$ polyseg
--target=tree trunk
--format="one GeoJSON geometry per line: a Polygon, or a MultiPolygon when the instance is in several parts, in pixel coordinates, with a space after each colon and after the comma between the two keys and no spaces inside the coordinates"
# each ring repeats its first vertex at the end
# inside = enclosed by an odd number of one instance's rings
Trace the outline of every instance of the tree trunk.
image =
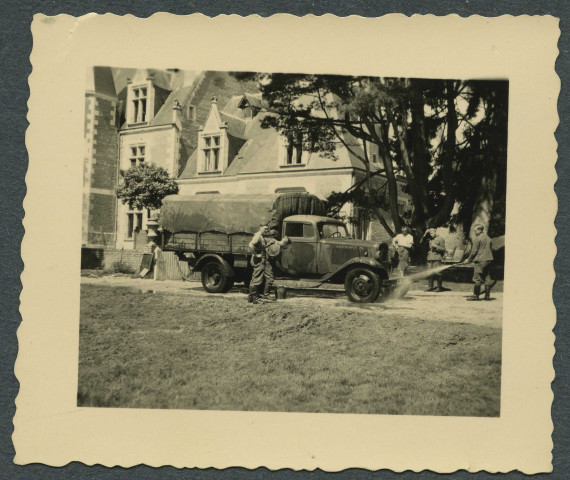
{"type": "MultiPolygon", "coordinates": [[[[389,151],[389,143],[387,129],[385,122],[381,122],[379,129],[382,137],[380,137],[374,125],[371,121],[367,126],[373,132],[372,135],[376,142],[379,148],[379,153],[385,172],[386,179],[388,187],[388,198],[390,213],[394,225],[395,233],[401,233],[401,224],[398,207],[398,188],[391,157],[389,151]]],[[[387,232],[392,236],[395,234],[387,232]]]]}
{"type": "Polygon", "coordinates": [[[447,111],[446,115],[447,123],[447,134],[445,142],[445,151],[442,160],[442,180],[445,196],[444,201],[436,215],[430,218],[427,223],[431,227],[437,227],[448,221],[455,204],[455,197],[453,185],[453,165],[455,160],[456,148],[456,133],[458,126],[457,114],[455,108],[456,91],[453,81],[446,81],[446,105],[447,111]]]}
{"type": "Polygon", "coordinates": [[[493,173],[490,175],[482,178],[473,212],[471,228],[476,224],[484,225],[485,231],[488,231],[492,213],[497,180],[497,175],[493,173]]]}
{"type": "MultiPolygon", "coordinates": [[[[430,159],[428,158],[427,143],[425,132],[424,119],[424,106],[425,104],[422,92],[418,86],[412,90],[410,105],[411,121],[410,125],[411,145],[413,159],[412,164],[412,170],[417,186],[418,191],[422,198],[427,198],[428,194],[428,166],[430,159]]],[[[420,215],[414,225],[424,232],[426,226],[424,221],[420,221],[426,216],[420,215]]]]}
{"type": "Polygon", "coordinates": [[[415,177],[411,167],[410,156],[406,143],[405,134],[406,124],[403,125],[401,131],[394,117],[391,113],[387,113],[396,137],[402,160],[402,168],[404,171],[414,206],[415,225],[420,227],[425,224],[425,220],[428,215],[427,197],[422,195],[421,190],[415,177]]]}
{"type": "Polygon", "coordinates": [[[366,172],[366,179],[368,191],[368,196],[370,204],[371,209],[374,213],[387,233],[392,237],[395,235],[392,229],[390,228],[381,212],[379,207],[374,197],[374,191],[372,186],[371,177],[370,166],[368,157],[366,141],[363,140],[363,146],[365,161],[363,162],[365,166],[366,172]]]}

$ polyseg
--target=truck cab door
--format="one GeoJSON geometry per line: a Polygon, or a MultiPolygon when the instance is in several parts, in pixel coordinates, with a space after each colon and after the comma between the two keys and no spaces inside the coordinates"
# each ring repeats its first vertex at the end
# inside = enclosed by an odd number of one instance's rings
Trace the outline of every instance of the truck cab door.
{"type": "Polygon", "coordinates": [[[281,252],[281,268],[291,276],[313,275],[317,274],[317,233],[314,225],[310,222],[290,221],[284,221],[283,235],[291,239],[291,244],[281,252]]]}

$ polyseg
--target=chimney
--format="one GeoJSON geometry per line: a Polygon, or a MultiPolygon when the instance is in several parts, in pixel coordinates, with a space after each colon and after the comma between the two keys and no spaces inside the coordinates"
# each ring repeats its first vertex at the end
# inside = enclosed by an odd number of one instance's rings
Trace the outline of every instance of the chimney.
{"type": "Polygon", "coordinates": [[[182,107],[178,100],[174,100],[173,111],[173,115],[172,122],[176,124],[180,127],[181,117],[182,107]]]}

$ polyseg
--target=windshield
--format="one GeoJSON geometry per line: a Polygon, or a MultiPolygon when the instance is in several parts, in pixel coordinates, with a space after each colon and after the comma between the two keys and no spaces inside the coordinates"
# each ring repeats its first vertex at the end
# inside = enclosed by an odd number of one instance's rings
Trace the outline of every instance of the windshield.
{"type": "Polygon", "coordinates": [[[349,236],[345,225],[337,223],[319,223],[318,226],[319,234],[321,238],[348,238],[349,236]]]}

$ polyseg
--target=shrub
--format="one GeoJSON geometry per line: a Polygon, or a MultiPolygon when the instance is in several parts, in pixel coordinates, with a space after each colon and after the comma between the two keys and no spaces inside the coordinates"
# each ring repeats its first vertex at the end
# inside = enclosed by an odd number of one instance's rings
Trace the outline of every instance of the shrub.
{"type": "Polygon", "coordinates": [[[114,262],[111,266],[111,271],[114,273],[132,274],[135,273],[135,272],[132,266],[122,261],[116,261],[118,262],[114,262]]]}

